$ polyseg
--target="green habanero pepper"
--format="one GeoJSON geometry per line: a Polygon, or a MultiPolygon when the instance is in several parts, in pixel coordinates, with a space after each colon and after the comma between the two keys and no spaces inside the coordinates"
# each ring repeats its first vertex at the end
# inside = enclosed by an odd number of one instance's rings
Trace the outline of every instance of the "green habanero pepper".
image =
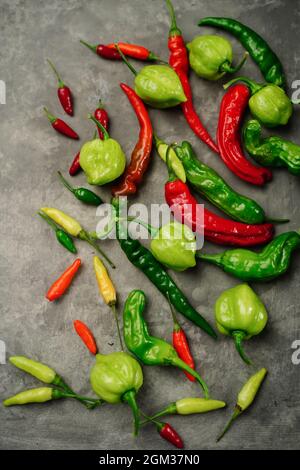
{"type": "Polygon", "coordinates": [[[217,80],[227,73],[235,73],[242,67],[247,58],[248,53],[245,53],[245,55],[241,62],[236,67],[232,67],[233,54],[232,47],[229,41],[221,36],[213,35],[205,35],[196,37],[189,43],[186,46],[189,51],[189,58],[190,66],[199,77],[214,81],[217,80]]]}
{"type": "Polygon", "coordinates": [[[100,398],[106,402],[113,404],[122,403],[126,403],[131,407],[134,418],[134,435],[138,434],[140,417],[139,416],[140,412],[136,400],[136,396],[143,383],[143,373],[140,364],[130,354],[123,352],[116,352],[106,355],[96,354],[96,363],[91,370],[90,379],[93,390],[100,398]]]}
{"type": "Polygon", "coordinates": [[[174,70],[168,65],[150,65],[143,67],[138,73],[133,67],[117,45],[115,45],[124,62],[135,76],[135,91],[137,94],[146,104],[155,108],[162,109],[174,107],[183,102],[187,101],[180,79],[174,70]]]}
{"type": "Polygon", "coordinates": [[[55,232],[56,237],[59,243],[72,253],[77,253],[77,250],[73,241],[70,235],[62,229],[61,229],[55,224],[53,220],[44,213],[40,211],[39,210],[38,215],[45,220],[48,224],[55,232]]]}
{"type": "Polygon", "coordinates": [[[163,340],[149,334],[147,325],[142,315],[146,302],[146,297],[143,291],[137,290],[133,290],[128,296],[125,304],[123,313],[124,335],[125,343],[129,351],[131,352],[146,365],[151,365],[172,366],[177,367],[191,374],[198,381],[204,392],[205,398],[209,398],[209,394],[207,386],[199,374],[178,357],[176,350],[170,344],[163,340]]]}
{"type": "Polygon", "coordinates": [[[66,188],[79,200],[87,204],[91,205],[98,206],[103,203],[102,199],[95,193],[86,188],[82,187],[75,188],[71,186],[68,182],[63,176],[60,171],[57,171],[58,175],[61,181],[66,188]]]}
{"type": "Polygon", "coordinates": [[[194,233],[186,226],[175,221],[162,226],[151,242],[150,247],[152,253],[156,259],[166,266],[176,271],[183,271],[196,265],[195,253],[196,251],[196,241],[194,233]]]}
{"type": "Polygon", "coordinates": [[[228,273],[239,279],[246,281],[269,281],[274,279],[285,273],[288,269],[293,251],[300,247],[300,236],[298,232],[294,231],[290,231],[281,234],[276,237],[258,253],[247,249],[237,249],[227,250],[222,253],[214,254],[206,254],[197,252],[197,257],[203,260],[216,265],[228,273]]]}
{"type": "Polygon", "coordinates": [[[249,100],[249,107],[252,115],[267,127],[274,127],[280,125],[286,125],[291,117],[293,110],[292,103],[286,94],[284,90],[277,85],[273,84],[259,84],[245,77],[239,77],[232,80],[225,85],[224,84],[224,89],[226,89],[233,84],[239,82],[243,82],[249,87],[252,96],[249,100]]]}
{"type": "Polygon", "coordinates": [[[244,128],[243,133],[244,143],[247,150],[252,157],[260,164],[264,166],[277,167],[287,167],[288,171],[296,176],[300,176],[300,146],[292,142],[276,136],[272,136],[265,138],[261,138],[261,124],[256,120],[249,120],[244,128]]]}
{"type": "Polygon", "coordinates": [[[106,129],[91,115],[89,115],[89,119],[93,120],[103,133],[104,137],[102,141],[99,137],[91,141],[86,142],[80,150],[80,165],[86,175],[88,183],[92,185],[103,185],[113,181],[119,177],[124,171],[126,164],[126,157],[119,143],[110,137],[106,129]]]}
{"type": "Polygon", "coordinates": [[[196,414],[200,414],[226,407],[226,403],[218,400],[195,397],[187,397],[178,400],[170,404],[162,410],[151,416],[152,420],[162,416],[173,414],[185,415],[196,414]]]}
{"type": "Polygon", "coordinates": [[[217,443],[221,439],[231,426],[234,420],[250,406],[253,402],[256,396],[267,373],[267,369],[263,368],[258,371],[258,372],[251,376],[247,382],[243,386],[238,395],[237,402],[232,416],[225,428],[221,434],[217,439],[217,443]]]}
{"type": "Polygon", "coordinates": [[[259,334],[265,327],[268,319],[268,315],[263,303],[251,288],[246,284],[242,284],[224,291],[217,300],[215,306],[215,315],[217,327],[222,334],[231,336],[234,340],[237,351],[246,364],[251,364],[251,362],[244,353],[242,344],[243,340],[249,339],[253,336],[259,334]]]}

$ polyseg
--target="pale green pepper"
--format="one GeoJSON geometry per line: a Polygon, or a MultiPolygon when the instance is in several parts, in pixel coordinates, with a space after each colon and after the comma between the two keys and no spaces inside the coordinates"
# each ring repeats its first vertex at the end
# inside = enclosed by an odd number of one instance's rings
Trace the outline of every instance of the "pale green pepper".
{"type": "Polygon", "coordinates": [[[171,403],[162,410],[156,413],[150,419],[156,419],[163,416],[168,415],[176,414],[181,415],[200,414],[212,411],[226,407],[226,403],[223,401],[208,398],[192,397],[188,397],[177,400],[176,402],[171,403]]]}
{"type": "Polygon", "coordinates": [[[248,54],[247,52],[241,62],[236,67],[232,67],[233,54],[232,47],[229,41],[221,36],[213,35],[203,35],[195,38],[189,43],[186,46],[189,51],[189,58],[190,66],[198,76],[213,81],[217,80],[227,73],[235,73],[241,68],[247,58],[248,54]]]}
{"type": "Polygon", "coordinates": [[[131,407],[133,413],[135,426],[135,430],[134,434],[137,435],[139,427],[139,409],[135,397],[143,383],[143,375],[141,367],[137,360],[127,353],[123,352],[116,352],[106,355],[96,354],[96,363],[91,370],[90,379],[93,390],[101,399],[111,404],[126,403],[131,407]]]}
{"type": "MultiPolygon", "coordinates": [[[[186,175],[185,170],[182,163],[172,147],[169,152],[169,164],[171,168],[177,177],[184,183],[186,182],[186,175]]],[[[167,152],[169,145],[164,142],[154,135],[154,142],[155,140],[156,149],[161,159],[165,162],[166,162],[167,152]]]]}
{"type": "Polygon", "coordinates": [[[102,131],[104,137],[102,141],[99,137],[85,143],[81,149],[79,162],[87,178],[87,182],[92,185],[103,185],[113,181],[119,177],[124,171],[126,164],[126,157],[119,143],[110,137],[107,131],[94,117],[90,115],[89,118],[93,120],[102,131]]]}
{"type": "Polygon", "coordinates": [[[242,342],[261,332],[264,328],[268,319],[268,315],[265,306],[252,289],[246,284],[242,284],[223,292],[217,300],[215,306],[215,315],[217,327],[222,334],[231,336],[235,340],[235,345],[241,357],[247,364],[251,363],[243,351],[242,342]]]}

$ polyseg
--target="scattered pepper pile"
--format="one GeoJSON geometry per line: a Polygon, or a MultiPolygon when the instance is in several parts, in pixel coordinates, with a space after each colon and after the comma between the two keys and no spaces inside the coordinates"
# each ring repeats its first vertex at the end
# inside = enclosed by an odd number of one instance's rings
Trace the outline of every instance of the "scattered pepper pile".
{"type": "MultiPolygon", "coordinates": [[[[207,384],[197,371],[187,336],[180,324],[175,311],[180,313],[214,339],[218,336],[210,323],[194,308],[166,269],[181,271],[194,267],[199,259],[213,264],[243,281],[269,281],[287,272],[293,251],[300,247],[300,233],[290,230],[273,238],[276,224],[289,221],[269,217],[257,202],[237,192],[213,169],[199,160],[189,142],[184,141],[180,144],[165,143],[154,132],[147,107],[162,109],[180,106],[188,124],[198,138],[220,157],[230,171],[245,182],[260,187],[272,181],[271,168],[284,167],[295,176],[300,175],[300,146],[276,136],[262,138],[262,126],[271,127],[288,124],[294,108],[285,91],[286,80],[280,60],[260,35],[234,19],[210,17],[200,20],[199,26],[212,26],[226,31],[238,38],[247,52],[237,66],[232,65],[233,55],[230,42],[221,36],[202,35],[185,44],[182,33],[177,24],[172,1],[166,0],[171,22],[168,38],[169,65],[144,46],[122,42],[92,45],[83,40],[79,41],[103,59],[125,62],[134,75],[134,89],[124,83],[120,85],[136,115],[140,129],[138,141],[133,149],[129,165],[120,144],[109,135],[109,114],[100,100],[93,114],[88,116],[96,125],[95,137],[82,146],[69,167],[69,175],[73,177],[83,170],[89,185],[100,186],[112,183],[112,205],[115,212],[110,229],[115,225],[117,240],[129,261],[148,278],[169,303],[173,320],[173,345],[150,334],[143,313],[146,306],[146,294],[137,288],[128,294],[123,311],[123,333],[117,311],[117,293],[109,272],[100,258],[95,256],[93,262],[98,287],[105,304],[110,307],[116,322],[121,350],[105,355],[100,353],[93,333],[81,320],[74,320],[74,329],[96,361],[90,373],[91,386],[98,398],[80,396],[49,366],[22,356],[14,356],[9,359],[14,366],[35,377],[47,386],[24,391],[3,401],[4,406],[40,403],[63,398],[74,398],[90,410],[105,404],[128,404],[132,410],[135,436],[144,425],[154,425],[160,436],[178,448],[183,448],[183,441],[171,424],[159,421],[161,416],[199,414],[226,407],[225,402],[211,398],[207,384]],[[123,196],[134,195],[144,180],[153,154],[153,145],[167,167],[169,178],[165,185],[165,199],[175,220],[157,229],[147,226],[152,238],[149,250],[138,240],[131,238],[122,218],[123,196]],[[143,384],[143,365],[178,367],[191,382],[198,382],[205,397],[182,397],[149,417],[138,405],[138,394],[143,384]],[[226,91],[221,102],[216,142],[211,137],[195,109],[188,75],[190,66],[199,78],[215,81],[227,74],[237,73],[249,55],[255,61],[262,73],[266,83],[258,84],[246,77],[234,78],[224,86],[226,91]],[[213,243],[234,247],[216,254],[208,254],[196,249],[196,231],[213,243]],[[198,202],[193,192],[198,193],[226,215],[226,219],[205,209],[202,227],[198,217],[198,202]],[[138,72],[127,58],[158,63],[143,66],[138,72]],[[254,119],[249,120],[241,131],[245,111],[248,107],[254,119]],[[260,166],[250,162],[243,149],[243,143],[246,150],[260,166]],[[258,251],[247,248],[263,244],[267,245],[258,251]]],[[[268,319],[267,308],[248,284],[241,284],[223,292],[215,302],[215,318],[218,331],[232,338],[244,364],[252,364],[244,350],[243,342],[260,333],[266,326],[268,319]]],[[[72,254],[78,253],[73,238],[85,241],[114,269],[114,264],[99,247],[97,234],[84,229],[78,221],[61,210],[51,207],[43,207],[37,213],[54,231],[58,242],[72,254]]],[[[222,438],[236,418],[251,405],[267,373],[265,367],[251,375],[240,391],[232,417],[217,440],[222,438]]],[[[66,293],[81,265],[79,257],[52,284],[45,297],[54,302],[66,293]]],[[[104,202],[97,193],[84,187],[75,187],[58,171],[60,182],[82,203],[98,206],[104,202]]],[[[47,60],[58,81],[58,98],[63,110],[70,117],[74,115],[73,94],[69,87],[65,85],[52,62],[47,60]]],[[[79,139],[79,135],[67,123],[44,108],[47,117],[55,131],[71,139],[79,139]]]]}

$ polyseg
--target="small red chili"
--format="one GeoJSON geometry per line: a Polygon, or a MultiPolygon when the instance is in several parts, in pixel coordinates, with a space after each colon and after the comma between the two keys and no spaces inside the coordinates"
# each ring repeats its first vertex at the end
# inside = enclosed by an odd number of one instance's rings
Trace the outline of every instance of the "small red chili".
{"type": "Polygon", "coordinates": [[[96,355],[98,350],[96,342],[94,337],[91,331],[86,324],[79,320],[75,320],[73,323],[76,332],[82,340],[83,342],[92,354],[96,355]]]}
{"type": "Polygon", "coordinates": [[[56,117],[51,114],[50,113],[46,107],[44,107],[44,112],[45,110],[46,115],[52,126],[57,132],[66,136],[72,139],[78,140],[79,138],[78,134],[67,124],[62,120],[56,117]]]}
{"type": "Polygon", "coordinates": [[[59,278],[55,281],[47,292],[46,297],[49,301],[53,301],[57,299],[63,295],[67,290],[71,284],[73,279],[81,265],[81,259],[76,259],[72,265],[67,268],[59,278]]]}
{"type": "Polygon", "coordinates": [[[159,58],[152,52],[148,49],[143,46],[121,42],[115,43],[111,43],[107,45],[101,44],[96,45],[92,45],[86,42],[81,40],[80,42],[91,50],[98,55],[103,58],[111,60],[122,60],[121,56],[116,49],[116,44],[117,44],[124,55],[131,57],[138,60],[146,61],[150,61],[159,60],[159,58]]]}
{"type": "Polygon", "coordinates": [[[59,100],[63,108],[68,115],[73,116],[73,105],[72,94],[70,88],[65,85],[53,64],[52,63],[48,58],[47,60],[50,66],[54,72],[58,80],[58,92],[57,90],[59,100]]]}
{"type": "Polygon", "coordinates": [[[184,448],[184,444],[181,438],[174,428],[168,423],[161,422],[157,422],[156,424],[158,433],[159,433],[161,437],[169,442],[179,449],[183,449],[184,448]]]}

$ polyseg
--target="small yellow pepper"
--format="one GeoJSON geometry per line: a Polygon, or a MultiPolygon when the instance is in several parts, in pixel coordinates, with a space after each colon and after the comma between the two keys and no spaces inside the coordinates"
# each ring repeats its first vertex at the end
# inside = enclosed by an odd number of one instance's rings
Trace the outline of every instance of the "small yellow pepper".
{"type": "Polygon", "coordinates": [[[59,225],[64,229],[71,235],[77,238],[79,234],[83,229],[77,220],[61,211],[54,208],[44,207],[40,209],[59,225]]]}

